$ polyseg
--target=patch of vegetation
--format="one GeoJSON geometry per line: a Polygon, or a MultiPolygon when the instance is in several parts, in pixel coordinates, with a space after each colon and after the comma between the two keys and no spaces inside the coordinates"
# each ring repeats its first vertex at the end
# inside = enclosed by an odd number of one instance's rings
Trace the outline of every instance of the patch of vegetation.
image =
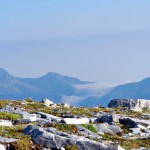
{"type": "Polygon", "coordinates": [[[24,100],[27,102],[30,103],[32,102],[36,102],[32,99],[28,98],[24,100]]]}
{"type": "Polygon", "coordinates": [[[78,150],[78,147],[75,145],[67,145],[65,148],[65,150],[78,150]]]}
{"type": "Polygon", "coordinates": [[[146,107],[144,107],[142,111],[144,113],[150,113],[150,108],[146,107]]]}
{"type": "Polygon", "coordinates": [[[95,133],[97,133],[96,129],[94,128],[92,124],[82,124],[81,126],[95,133]]]}
{"type": "Polygon", "coordinates": [[[41,150],[42,148],[42,146],[38,146],[33,143],[30,136],[22,136],[22,138],[15,142],[11,143],[10,144],[10,149],[13,150],[41,150]]]}
{"type": "Polygon", "coordinates": [[[121,124],[116,124],[123,130],[122,134],[128,134],[129,133],[129,129],[123,125],[121,124]]]}
{"type": "Polygon", "coordinates": [[[10,101],[8,103],[8,100],[0,100],[0,108],[6,107],[6,105],[8,105],[10,101]]]}
{"type": "Polygon", "coordinates": [[[127,150],[130,150],[134,148],[138,148],[143,147],[150,148],[150,140],[148,139],[133,139],[135,140],[129,139],[125,139],[117,135],[103,134],[105,135],[102,135],[104,140],[109,141],[116,142],[121,146],[127,150]]]}
{"type": "Polygon", "coordinates": [[[92,117],[93,115],[93,113],[97,113],[101,111],[106,112],[111,112],[111,110],[101,107],[89,108],[84,107],[76,108],[66,108],[62,106],[57,105],[59,106],[56,108],[50,107],[46,107],[42,105],[42,103],[37,102],[31,99],[27,99],[25,100],[29,103],[22,105],[22,101],[20,100],[15,101],[7,100],[0,100],[0,108],[3,108],[7,106],[5,105],[9,105],[13,107],[19,107],[24,109],[24,110],[29,112],[30,113],[34,113],[40,111],[50,114],[56,115],[57,116],[61,116],[62,112],[64,113],[62,114],[67,114],[83,116],[92,117]]]}
{"type": "Polygon", "coordinates": [[[0,112],[0,119],[8,120],[12,120],[13,121],[21,118],[21,116],[17,114],[14,114],[6,112],[0,112]]]}
{"type": "Polygon", "coordinates": [[[51,127],[58,129],[59,131],[66,132],[70,132],[75,134],[79,131],[77,131],[77,127],[74,125],[62,124],[56,123],[58,124],[51,124],[51,127]]]}
{"type": "Polygon", "coordinates": [[[23,134],[23,130],[24,126],[20,125],[15,125],[17,126],[8,127],[0,126],[0,136],[10,138],[20,138],[23,134]]]}
{"type": "Polygon", "coordinates": [[[93,115],[93,113],[97,113],[101,111],[107,112],[111,111],[106,109],[107,108],[86,108],[82,107],[78,108],[67,108],[60,106],[57,108],[51,108],[51,107],[49,108],[45,107],[41,109],[41,111],[46,113],[51,114],[58,116],[61,116],[62,113],[65,114],[77,115],[82,116],[92,117],[93,115]]]}
{"type": "Polygon", "coordinates": [[[130,117],[139,117],[143,114],[140,112],[130,110],[126,110],[122,111],[121,109],[123,108],[117,108],[115,109],[114,109],[116,114],[121,114],[126,115],[130,117]]]}
{"type": "Polygon", "coordinates": [[[41,105],[43,104],[36,102],[31,102],[29,103],[28,103],[25,105],[23,107],[24,110],[30,113],[35,113],[39,111],[41,110],[39,109],[44,109],[45,107],[41,105]]]}
{"type": "Polygon", "coordinates": [[[42,147],[40,146],[35,145],[32,141],[30,136],[26,136],[23,134],[23,130],[25,126],[21,125],[15,125],[17,126],[7,127],[0,126],[0,136],[8,138],[12,138],[19,139],[18,141],[11,143],[10,144],[10,149],[13,150],[41,150],[42,147]]]}
{"type": "Polygon", "coordinates": [[[150,140],[148,139],[138,139],[134,140],[126,140],[122,142],[120,142],[120,145],[126,149],[127,150],[129,150],[133,148],[138,148],[143,147],[150,148],[150,140]]]}

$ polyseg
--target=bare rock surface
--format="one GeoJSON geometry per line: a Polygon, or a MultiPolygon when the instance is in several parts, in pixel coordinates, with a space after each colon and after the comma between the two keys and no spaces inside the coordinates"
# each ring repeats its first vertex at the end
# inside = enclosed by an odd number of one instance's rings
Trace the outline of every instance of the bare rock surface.
{"type": "Polygon", "coordinates": [[[113,134],[121,133],[122,131],[122,130],[119,126],[115,125],[111,125],[107,123],[103,123],[99,124],[95,124],[93,125],[97,131],[98,132],[104,133],[113,134]]]}
{"type": "Polygon", "coordinates": [[[0,126],[7,126],[9,127],[13,126],[12,121],[8,120],[0,120],[0,126]]]}
{"type": "Polygon", "coordinates": [[[7,138],[3,137],[0,136],[0,143],[9,143],[17,141],[18,139],[11,138],[7,138]]]}
{"type": "Polygon", "coordinates": [[[5,145],[1,144],[0,145],[0,150],[6,150],[6,149],[5,145]]]}
{"type": "Polygon", "coordinates": [[[62,122],[66,124],[89,124],[90,123],[90,119],[85,117],[81,117],[83,118],[66,118],[62,119],[62,122]]]}
{"type": "Polygon", "coordinates": [[[45,130],[46,129],[30,125],[24,129],[24,133],[30,135],[33,141],[38,145],[43,145],[43,147],[48,148],[57,149],[61,149],[61,147],[64,147],[69,144],[72,145],[77,145],[79,150],[118,150],[118,144],[117,146],[109,145],[111,144],[106,144],[98,142],[88,139],[84,137],[73,135],[68,134],[57,131],[52,129],[53,130],[49,129],[45,130]]]}
{"type": "Polygon", "coordinates": [[[140,99],[132,100],[134,99],[115,99],[111,100],[111,101],[108,105],[109,108],[124,107],[126,107],[130,109],[130,110],[137,111],[142,111],[143,108],[149,108],[150,110],[150,100],[140,99]]]}

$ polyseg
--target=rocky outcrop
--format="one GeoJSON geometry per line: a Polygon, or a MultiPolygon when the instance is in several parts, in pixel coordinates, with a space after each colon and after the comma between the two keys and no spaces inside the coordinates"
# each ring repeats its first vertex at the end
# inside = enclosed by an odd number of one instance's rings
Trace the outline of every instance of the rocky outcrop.
{"type": "Polygon", "coordinates": [[[138,99],[133,100],[135,99],[114,99],[112,100],[111,101],[108,105],[108,107],[112,108],[121,107],[126,107],[131,110],[136,111],[142,111],[142,109],[146,108],[150,109],[150,100],[138,99]]]}
{"type": "Polygon", "coordinates": [[[68,145],[77,145],[79,150],[118,150],[118,146],[114,146],[110,144],[107,144],[102,142],[98,142],[88,139],[84,137],[73,135],[72,135],[58,131],[54,130],[41,128],[30,125],[24,129],[24,133],[30,135],[32,139],[37,145],[41,145],[46,148],[59,149],[68,145]]]}

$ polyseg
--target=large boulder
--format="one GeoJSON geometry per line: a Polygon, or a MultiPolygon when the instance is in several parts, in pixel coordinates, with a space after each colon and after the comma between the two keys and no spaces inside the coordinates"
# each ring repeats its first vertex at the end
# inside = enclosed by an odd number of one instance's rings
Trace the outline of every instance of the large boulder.
{"type": "Polygon", "coordinates": [[[93,125],[97,131],[97,132],[104,133],[112,134],[112,135],[121,133],[122,131],[122,130],[119,126],[115,125],[111,125],[107,123],[102,123],[100,124],[95,124],[93,125]]]}
{"type": "Polygon", "coordinates": [[[108,105],[108,107],[112,108],[121,107],[126,107],[130,109],[130,110],[137,111],[142,111],[143,108],[147,108],[150,109],[150,100],[138,99],[115,99],[111,100],[111,101],[108,105]]]}
{"type": "Polygon", "coordinates": [[[75,145],[77,146],[79,150],[119,150],[118,145],[112,145],[109,143],[97,142],[86,138],[81,136],[72,135],[65,133],[60,132],[53,129],[46,129],[38,127],[32,125],[28,125],[24,130],[24,134],[30,135],[32,139],[37,145],[41,145],[46,148],[57,149],[62,149],[60,148],[65,147],[68,145],[75,145]]]}

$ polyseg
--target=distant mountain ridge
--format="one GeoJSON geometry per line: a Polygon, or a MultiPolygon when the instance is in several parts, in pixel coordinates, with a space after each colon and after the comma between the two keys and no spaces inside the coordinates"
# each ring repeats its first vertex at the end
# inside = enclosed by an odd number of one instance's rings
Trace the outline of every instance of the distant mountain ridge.
{"type": "Polygon", "coordinates": [[[112,99],[117,98],[118,100],[118,98],[122,99],[126,98],[127,99],[146,99],[150,100],[150,77],[149,77],[147,78],[146,78],[138,82],[129,83],[121,85],[114,87],[112,91],[107,94],[99,99],[101,101],[103,100],[104,101],[108,104],[112,99]]]}
{"type": "Polygon", "coordinates": [[[10,74],[5,70],[2,68],[0,68],[0,99],[24,99],[28,97],[30,97],[38,101],[40,101],[44,98],[48,98],[52,100],[56,103],[65,102],[67,102],[74,105],[81,106],[107,106],[111,99],[126,99],[124,98],[130,99],[150,99],[150,78],[147,78],[141,81],[132,83],[125,84],[106,89],[100,90],[102,89],[96,89],[101,91],[100,92],[96,92],[92,89],[87,89],[86,86],[88,86],[94,84],[94,82],[80,81],[79,79],[50,72],[47,74],[38,78],[24,78],[16,77],[10,74]],[[84,87],[85,85],[85,90],[84,88],[77,88],[81,86],[84,87]]]}
{"type": "Polygon", "coordinates": [[[59,102],[62,100],[61,95],[64,95],[69,96],[74,94],[75,93],[75,89],[74,85],[79,84],[79,85],[88,84],[92,82],[80,81],[79,79],[71,77],[65,76],[59,75],[61,74],[55,73],[49,72],[49,73],[41,77],[37,78],[23,78],[15,77],[10,74],[5,70],[2,68],[0,68],[0,99],[20,99],[28,97],[32,97],[34,99],[38,100],[38,101],[46,97],[47,97],[54,100],[55,102],[59,102]]]}

